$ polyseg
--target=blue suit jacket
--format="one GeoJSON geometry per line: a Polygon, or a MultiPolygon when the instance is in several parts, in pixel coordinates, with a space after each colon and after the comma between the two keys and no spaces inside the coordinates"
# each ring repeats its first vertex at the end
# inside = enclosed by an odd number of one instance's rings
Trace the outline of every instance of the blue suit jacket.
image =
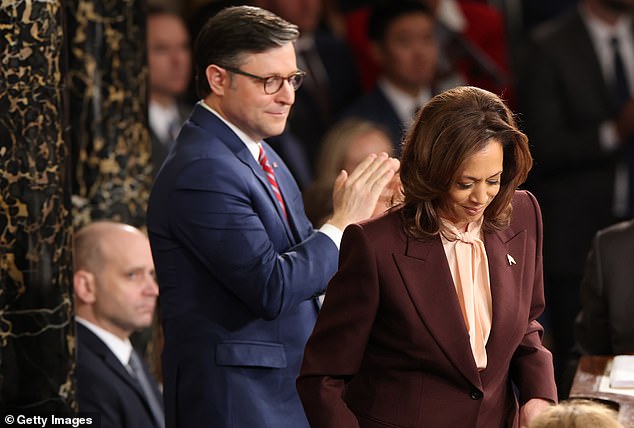
{"type": "Polygon", "coordinates": [[[329,237],[314,230],[304,213],[300,192],[287,168],[269,145],[265,147],[287,207],[288,217],[286,221],[261,168],[242,141],[218,118],[198,104],[184,126],[175,145],[155,180],[148,207],[148,230],[160,288],[160,303],[165,339],[163,355],[164,393],[167,427],[301,427],[308,425],[294,386],[305,343],[315,323],[318,309],[315,297],[324,291],[328,281],[336,270],[338,250],[329,237]]]}

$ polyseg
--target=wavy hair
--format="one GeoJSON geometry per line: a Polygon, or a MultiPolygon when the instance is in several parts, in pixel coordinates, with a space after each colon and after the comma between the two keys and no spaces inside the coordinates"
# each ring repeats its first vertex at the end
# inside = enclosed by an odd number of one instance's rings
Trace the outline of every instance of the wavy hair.
{"type": "Polygon", "coordinates": [[[419,113],[405,138],[400,171],[404,194],[402,213],[407,233],[415,238],[428,239],[440,233],[440,222],[438,210],[441,201],[456,180],[458,171],[467,158],[482,150],[492,140],[500,142],[503,147],[503,168],[499,192],[484,212],[483,231],[501,230],[509,225],[512,210],[511,200],[515,191],[526,179],[532,163],[527,136],[518,129],[513,114],[498,96],[480,88],[464,86],[448,90],[432,98],[419,113]]]}

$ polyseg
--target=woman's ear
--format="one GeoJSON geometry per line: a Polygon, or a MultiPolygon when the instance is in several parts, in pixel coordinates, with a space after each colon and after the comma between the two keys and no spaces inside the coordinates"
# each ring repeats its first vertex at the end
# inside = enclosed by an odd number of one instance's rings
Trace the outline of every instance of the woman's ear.
{"type": "Polygon", "coordinates": [[[228,74],[226,70],[216,65],[212,64],[206,68],[205,72],[206,76],[211,92],[215,94],[220,96],[224,95],[227,82],[229,78],[228,74]]]}
{"type": "Polygon", "coordinates": [[[84,303],[91,304],[95,302],[96,298],[96,286],[94,273],[84,270],[79,270],[74,273],[73,280],[73,284],[75,297],[84,303]]]}

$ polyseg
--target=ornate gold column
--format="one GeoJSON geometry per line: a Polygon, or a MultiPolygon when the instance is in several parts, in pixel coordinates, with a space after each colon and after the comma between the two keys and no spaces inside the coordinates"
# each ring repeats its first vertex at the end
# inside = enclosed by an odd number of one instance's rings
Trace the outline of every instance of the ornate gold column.
{"type": "Polygon", "coordinates": [[[27,412],[63,412],[74,408],[74,389],[72,380],[74,345],[74,329],[71,322],[71,226],[68,172],[68,150],[63,137],[64,107],[62,93],[63,11],[61,0],[36,1],[32,0],[0,0],[0,301],[0,410],[15,409],[27,412]]]}
{"type": "Polygon", "coordinates": [[[145,213],[151,182],[150,143],[147,125],[147,71],[145,49],[146,30],[145,23],[145,3],[141,0],[113,0],[109,1],[69,0],[66,5],[69,52],[71,146],[73,150],[73,223],[77,227],[96,219],[113,219],[141,227],[145,226],[145,213]]]}

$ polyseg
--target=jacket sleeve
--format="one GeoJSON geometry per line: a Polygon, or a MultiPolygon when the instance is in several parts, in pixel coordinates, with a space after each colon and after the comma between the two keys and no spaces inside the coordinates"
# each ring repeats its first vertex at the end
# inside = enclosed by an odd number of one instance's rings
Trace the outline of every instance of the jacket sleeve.
{"type": "MultiPolygon", "coordinates": [[[[180,175],[170,198],[170,228],[197,261],[203,264],[213,278],[246,305],[255,314],[265,319],[274,319],[282,313],[292,310],[299,304],[322,293],[336,269],[338,251],[334,242],[321,232],[301,230],[303,240],[294,245],[287,235],[280,220],[269,199],[262,191],[262,186],[244,164],[228,157],[223,158],[203,159],[190,163],[180,175]]],[[[304,217],[297,222],[301,225],[310,224],[304,217]]],[[[301,203],[301,196],[296,199],[286,203],[301,203]]]]}
{"type": "Polygon", "coordinates": [[[541,213],[539,206],[534,196],[528,192],[521,192],[526,195],[527,203],[519,206],[514,205],[514,209],[533,210],[534,226],[529,226],[529,230],[534,232],[535,240],[535,265],[534,282],[527,285],[532,287],[531,305],[527,322],[527,327],[522,340],[514,353],[511,363],[511,374],[520,392],[519,401],[523,404],[533,398],[540,398],[557,402],[557,393],[554,378],[554,371],[552,354],[542,345],[543,329],[537,319],[542,313],[545,306],[543,276],[542,249],[542,238],[543,240],[541,213]]]}
{"type": "Polygon", "coordinates": [[[604,290],[600,246],[600,235],[597,234],[593,241],[593,245],[588,255],[580,288],[580,295],[581,311],[577,318],[575,325],[575,334],[577,346],[582,354],[599,355],[609,355],[613,354],[610,337],[610,324],[607,305],[604,290]]]}
{"type": "Polygon", "coordinates": [[[346,382],[353,378],[358,371],[363,357],[379,303],[379,283],[376,263],[366,236],[359,225],[351,225],[345,230],[341,248],[339,270],[329,284],[324,303],[314,330],[306,346],[301,372],[297,382],[298,391],[311,426],[324,428],[331,427],[343,428],[359,426],[357,419],[344,400],[344,391],[346,382]]]}

